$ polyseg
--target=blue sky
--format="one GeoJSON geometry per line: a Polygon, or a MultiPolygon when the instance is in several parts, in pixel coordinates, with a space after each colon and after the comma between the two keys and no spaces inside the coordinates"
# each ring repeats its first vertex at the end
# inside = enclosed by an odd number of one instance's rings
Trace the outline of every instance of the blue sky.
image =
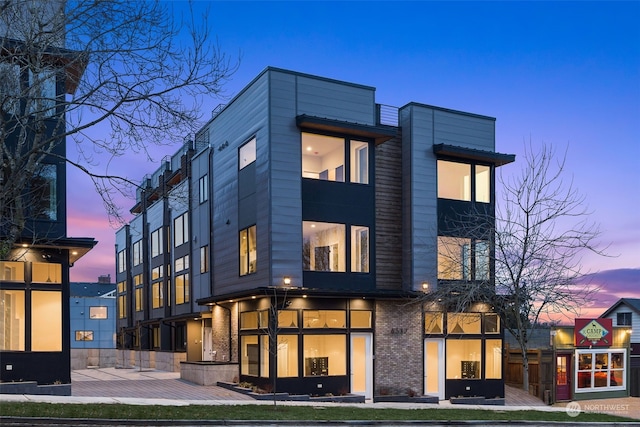
{"type": "MultiPolygon", "coordinates": [[[[609,258],[586,255],[583,261],[586,271],[634,269],[631,281],[609,297],[614,300],[622,296],[640,296],[640,54],[640,2],[519,2],[349,1],[298,2],[195,1],[195,12],[209,8],[209,24],[223,51],[232,57],[240,57],[240,68],[225,88],[231,97],[269,65],[376,87],[376,103],[400,106],[412,101],[496,117],[496,150],[521,156],[524,142],[531,140],[534,146],[545,142],[563,151],[568,147],[567,176],[585,196],[593,213],[591,219],[601,225],[603,244],[609,244],[609,258]]],[[[92,196],[88,180],[79,176],[77,185],[70,189],[70,236],[95,236],[101,243],[72,270],[72,280],[95,280],[99,274],[113,273],[113,233],[98,197],[92,196]],[[83,207],[81,213],[74,203],[83,207]]],[[[123,161],[120,167],[135,181],[154,171],[157,165],[132,156],[135,168],[123,161]]],[[[203,118],[208,118],[211,110],[225,99],[203,99],[203,118]]],[[[187,6],[184,1],[166,2],[177,11],[187,6]]],[[[157,153],[157,160],[178,148],[173,147],[157,153]]],[[[503,173],[516,172],[518,163],[505,167],[503,173]]],[[[126,211],[134,202],[124,200],[126,211]]]]}

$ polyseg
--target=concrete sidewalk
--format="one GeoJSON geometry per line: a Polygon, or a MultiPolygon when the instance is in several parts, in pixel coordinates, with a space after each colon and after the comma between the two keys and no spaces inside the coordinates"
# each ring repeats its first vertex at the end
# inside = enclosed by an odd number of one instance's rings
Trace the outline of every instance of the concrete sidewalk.
{"type": "MultiPolygon", "coordinates": [[[[273,405],[272,401],[263,401],[255,400],[248,396],[215,386],[201,386],[180,379],[179,373],[144,369],[125,369],[103,368],[72,371],[72,396],[20,395],[0,395],[0,402],[88,403],[146,405],[170,405],[175,406],[198,405],[273,405]]],[[[515,411],[530,410],[550,412],[567,412],[566,403],[548,406],[538,399],[521,390],[507,386],[505,390],[505,406],[479,405],[453,405],[448,400],[442,401],[438,404],[382,402],[376,403],[337,403],[298,401],[279,401],[277,405],[332,407],[330,406],[348,406],[372,409],[394,408],[403,409],[479,409],[497,411],[515,411]]],[[[607,399],[578,402],[581,411],[606,413],[640,420],[640,398],[607,399]]]]}

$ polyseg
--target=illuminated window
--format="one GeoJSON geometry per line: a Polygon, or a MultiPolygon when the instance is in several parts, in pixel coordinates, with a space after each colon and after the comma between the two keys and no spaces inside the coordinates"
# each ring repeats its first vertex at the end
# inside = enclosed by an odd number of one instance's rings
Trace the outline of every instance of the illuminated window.
{"type": "Polygon", "coordinates": [[[189,269],[189,255],[185,255],[184,257],[177,258],[175,261],[175,271],[176,273],[189,269]]]}
{"type": "Polygon", "coordinates": [[[576,350],[576,359],[578,362],[576,368],[576,373],[577,383],[574,391],[578,393],[585,392],[616,390],[625,390],[627,373],[626,370],[626,349],[606,350],[590,350],[576,350]]]}
{"type": "Polygon", "coordinates": [[[369,163],[368,159],[369,153],[369,145],[367,142],[357,141],[351,141],[350,148],[350,182],[364,184],[368,184],[369,180],[369,163]]]}
{"type": "Polygon", "coordinates": [[[340,138],[303,132],[301,136],[302,142],[302,177],[323,180],[345,182],[345,142],[344,138],[340,138]]]}
{"type": "Polygon", "coordinates": [[[438,198],[468,201],[471,201],[471,165],[469,164],[438,160],[437,164],[438,198]]]}
{"type": "Polygon", "coordinates": [[[285,335],[279,334],[277,341],[277,377],[298,377],[298,335],[285,335]]]}
{"type": "Polygon", "coordinates": [[[32,316],[31,321],[32,351],[62,351],[62,301],[61,292],[39,291],[32,291],[31,296],[31,310],[32,316]]]}
{"type": "Polygon", "coordinates": [[[502,379],[502,341],[499,339],[487,339],[485,343],[485,379],[502,379]]]}
{"type": "Polygon", "coordinates": [[[476,202],[489,203],[491,199],[490,198],[490,185],[491,181],[490,176],[490,167],[481,165],[475,165],[475,180],[476,178],[475,187],[476,193],[475,198],[476,202]]]}
{"type": "Polygon", "coordinates": [[[153,309],[163,307],[164,303],[162,282],[156,282],[152,284],[152,305],[153,309]]]}
{"type": "Polygon", "coordinates": [[[298,328],[298,310],[278,310],[278,328],[298,328]]]}
{"type": "Polygon", "coordinates": [[[94,335],[93,331],[75,331],[75,340],[78,341],[93,341],[94,339],[94,335]]]}
{"type": "Polygon", "coordinates": [[[346,312],[343,310],[303,310],[303,328],[346,328],[346,312]]]}
{"type": "Polygon", "coordinates": [[[333,335],[303,335],[303,341],[304,377],[346,375],[347,369],[346,335],[333,335]]]}
{"type": "Polygon", "coordinates": [[[0,261],[0,280],[8,282],[25,282],[25,270],[24,272],[25,263],[21,262],[7,261],[0,261]]]}
{"type": "Polygon", "coordinates": [[[240,336],[241,345],[240,366],[241,374],[244,375],[259,376],[259,358],[258,335],[253,335],[251,336],[240,336]]]}
{"type": "Polygon", "coordinates": [[[372,312],[368,310],[352,310],[350,313],[350,324],[351,328],[372,328],[372,312]]]}
{"type": "MultiPolygon", "coordinates": [[[[2,315],[0,315],[0,331],[4,331],[0,336],[0,350],[7,351],[25,351],[25,292],[22,290],[0,290],[0,304],[2,304],[2,315]]],[[[7,264],[7,262],[2,262],[0,267],[7,264]]],[[[13,264],[23,264],[21,263],[10,263],[13,264]]]]}
{"type": "Polygon", "coordinates": [[[175,304],[183,304],[189,302],[189,273],[185,274],[176,276],[174,281],[175,287],[174,294],[175,292],[175,304]]]}
{"type": "Polygon", "coordinates": [[[424,312],[425,328],[425,333],[430,334],[444,334],[443,319],[443,313],[439,312],[424,312]]]}
{"type": "Polygon", "coordinates": [[[62,268],[61,264],[52,263],[48,263],[32,262],[32,283],[55,284],[62,284],[62,268]]]}
{"type": "Polygon", "coordinates": [[[450,334],[481,334],[481,313],[447,313],[447,332],[450,334]]]}
{"type": "Polygon", "coordinates": [[[251,274],[257,272],[257,251],[256,230],[256,226],[254,225],[239,232],[239,272],[240,276],[251,274]]]}
{"type": "Polygon", "coordinates": [[[345,245],[345,224],[303,221],[303,270],[310,271],[346,272],[345,245]]]}
{"type": "Polygon", "coordinates": [[[107,319],[108,317],[108,310],[107,312],[108,307],[104,306],[91,306],[89,312],[90,319],[97,319],[95,320],[103,319],[107,319]]]}
{"type": "Polygon", "coordinates": [[[481,372],[480,368],[482,360],[481,339],[447,339],[446,344],[446,379],[481,379],[481,372]]]}
{"type": "Polygon", "coordinates": [[[438,236],[438,278],[446,280],[473,280],[484,281],[489,280],[490,266],[490,250],[488,241],[474,240],[468,238],[444,236],[438,236]]]}

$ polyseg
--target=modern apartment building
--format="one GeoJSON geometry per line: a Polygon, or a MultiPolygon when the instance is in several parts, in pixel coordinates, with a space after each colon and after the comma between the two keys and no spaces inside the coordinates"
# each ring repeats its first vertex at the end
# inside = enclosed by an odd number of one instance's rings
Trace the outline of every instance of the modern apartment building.
{"type": "Polygon", "coordinates": [[[83,70],[83,61],[78,61],[75,53],[64,49],[64,37],[34,38],[26,42],[22,37],[30,25],[45,35],[57,24],[57,11],[65,3],[56,1],[44,4],[16,2],[4,5],[0,22],[0,135],[1,141],[0,186],[4,192],[0,213],[0,237],[3,243],[11,243],[3,248],[0,262],[0,390],[4,393],[39,394],[70,394],[69,268],[97,243],[93,238],[73,238],[67,236],[66,183],[66,153],[64,96],[74,92],[83,70]],[[13,185],[22,190],[11,197],[6,197],[13,185]],[[26,185],[19,187],[19,179],[27,179],[26,185]]]}
{"type": "Polygon", "coordinates": [[[484,224],[487,239],[477,239],[447,220],[470,211],[494,212],[496,168],[514,160],[514,156],[495,152],[495,118],[411,102],[400,108],[377,104],[373,87],[268,67],[242,90],[230,103],[217,109],[198,134],[143,182],[131,211],[136,217],[116,233],[118,348],[125,354],[144,353],[144,357],[130,356],[131,360],[143,360],[159,369],[180,369],[180,362],[206,361],[236,365],[238,379],[266,389],[302,394],[361,394],[368,398],[391,394],[431,395],[443,400],[452,396],[504,396],[502,357],[503,329],[491,306],[480,301],[463,312],[449,312],[429,295],[437,288],[479,280],[492,287],[491,224],[484,224]],[[445,248],[455,257],[442,257],[445,248]]]}

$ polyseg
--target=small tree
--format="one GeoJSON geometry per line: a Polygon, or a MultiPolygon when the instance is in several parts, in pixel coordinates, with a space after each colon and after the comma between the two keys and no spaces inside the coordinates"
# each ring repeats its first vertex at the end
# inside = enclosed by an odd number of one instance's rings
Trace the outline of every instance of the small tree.
{"type": "Polygon", "coordinates": [[[580,257],[586,252],[605,255],[596,243],[601,231],[589,221],[590,213],[585,203],[585,197],[576,190],[572,182],[565,179],[566,152],[558,158],[554,149],[544,144],[536,152],[530,144],[526,146],[521,169],[517,174],[506,177],[501,175],[495,214],[477,209],[449,220],[461,235],[473,240],[492,242],[487,261],[496,267],[493,276],[478,275],[478,245],[465,256],[443,244],[439,245],[440,275],[448,276],[450,270],[456,270],[455,275],[475,279],[454,281],[442,285],[427,296],[449,311],[462,312],[479,303],[489,303],[500,316],[506,330],[515,338],[522,353],[523,373],[523,389],[529,389],[529,337],[540,323],[577,313],[592,297],[597,289],[584,281],[576,282],[584,276],[580,257]],[[469,270],[472,265],[477,269],[473,275],[469,270]]]}
{"type": "Polygon", "coordinates": [[[280,311],[286,309],[290,304],[290,302],[287,298],[287,290],[285,287],[284,292],[279,292],[278,287],[272,287],[273,292],[270,296],[269,294],[270,302],[268,310],[269,316],[267,328],[263,329],[269,338],[269,351],[270,359],[273,363],[272,370],[273,374],[272,381],[272,392],[274,409],[277,408],[276,390],[277,384],[277,378],[278,374],[277,369],[278,343],[278,336],[280,331],[279,320],[280,311]]]}
{"type": "Polygon", "coordinates": [[[114,159],[133,152],[143,153],[151,160],[153,145],[172,144],[193,135],[199,126],[200,111],[199,104],[202,96],[221,96],[223,84],[236,69],[211,39],[205,15],[197,18],[187,7],[185,16],[173,12],[171,2],[155,1],[132,2],[127,0],[96,1],[92,0],[14,0],[0,4],[0,227],[0,259],[4,259],[27,225],[28,207],[35,195],[30,194],[33,182],[46,171],[45,164],[64,162],[80,169],[91,178],[112,218],[119,218],[120,211],[113,198],[118,192],[129,194],[133,184],[129,178],[96,171],[95,154],[106,155],[114,159]],[[60,146],[66,139],[74,141],[80,157],[76,159],[67,158],[60,146]]]}

